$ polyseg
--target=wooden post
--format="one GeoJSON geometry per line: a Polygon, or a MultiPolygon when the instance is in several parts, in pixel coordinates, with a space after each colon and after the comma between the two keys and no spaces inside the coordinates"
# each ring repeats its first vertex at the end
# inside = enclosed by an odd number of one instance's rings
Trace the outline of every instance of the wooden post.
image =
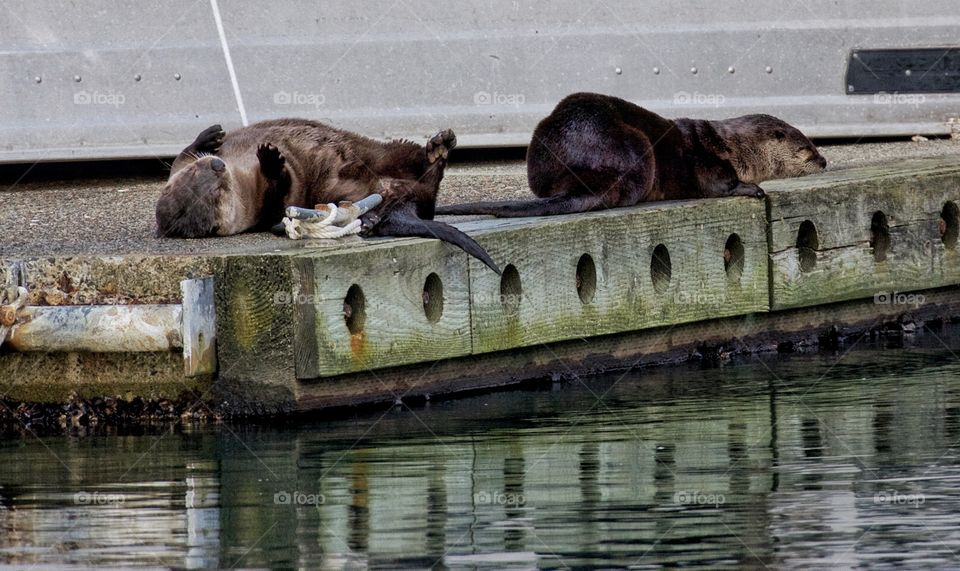
{"type": "Polygon", "coordinates": [[[294,371],[293,342],[294,329],[293,308],[291,302],[293,275],[291,254],[271,254],[227,256],[215,281],[216,334],[219,365],[217,383],[218,397],[230,403],[238,410],[256,414],[267,414],[279,412],[291,406],[296,396],[298,388],[294,371]]]}
{"type": "Polygon", "coordinates": [[[212,277],[197,279],[189,279],[181,282],[182,300],[182,312],[181,335],[183,346],[184,372],[185,376],[192,377],[216,373],[217,366],[216,343],[216,326],[214,300],[214,286],[212,277]]]}

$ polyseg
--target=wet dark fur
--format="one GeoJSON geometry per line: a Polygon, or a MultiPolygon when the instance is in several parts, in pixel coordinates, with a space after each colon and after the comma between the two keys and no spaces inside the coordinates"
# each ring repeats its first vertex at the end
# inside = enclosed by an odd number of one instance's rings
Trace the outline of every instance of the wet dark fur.
{"type": "Polygon", "coordinates": [[[376,192],[383,194],[383,203],[362,217],[364,233],[385,236],[416,236],[439,239],[455,244],[499,273],[497,266],[477,243],[454,227],[433,220],[436,199],[449,151],[457,144],[453,131],[441,131],[424,146],[408,141],[381,142],[313,121],[298,119],[264,121],[225,134],[218,124],[203,131],[174,161],[169,179],[156,205],[157,234],[161,237],[191,238],[231,235],[253,230],[267,230],[282,219],[286,206],[313,207],[318,204],[357,201],[376,192]]]}
{"type": "Polygon", "coordinates": [[[763,190],[757,184],[764,180],[817,172],[825,167],[826,162],[807,138],[789,124],[769,115],[751,115],[723,121],[684,119],[669,120],[623,99],[592,93],[577,93],[564,98],[549,116],[538,123],[527,153],[528,180],[531,190],[540,199],[462,204],[437,208],[437,214],[485,214],[508,217],[561,214],[635,205],[647,201],[735,196],[764,197],[763,190]]]}

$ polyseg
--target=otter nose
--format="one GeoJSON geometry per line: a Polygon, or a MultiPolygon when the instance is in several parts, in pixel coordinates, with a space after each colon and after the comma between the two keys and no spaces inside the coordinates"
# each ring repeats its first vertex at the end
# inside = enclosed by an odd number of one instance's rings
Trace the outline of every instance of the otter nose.
{"type": "Polygon", "coordinates": [[[218,158],[214,158],[210,163],[211,167],[214,172],[221,173],[225,171],[226,167],[225,162],[218,158]]]}
{"type": "Polygon", "coordinates": [[[827,164],[826,158],[821,155],[819,155],[816,160],[816,163],[822,168],[826,168],[827,164]]]}

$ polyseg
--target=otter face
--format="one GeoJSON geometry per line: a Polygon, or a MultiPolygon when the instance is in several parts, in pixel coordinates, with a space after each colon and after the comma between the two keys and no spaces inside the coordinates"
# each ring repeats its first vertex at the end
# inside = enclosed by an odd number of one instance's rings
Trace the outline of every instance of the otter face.
{"type": "Polygon", "coordinates": [[[814,145],[800,130],[773,116],[760,114],[741,117],[725,121],[730,128],[735,155],[731,159],[741,181],[750,184],[758,184],[766,180],[801,176],[821,172],[826,167],[827,162],[814,145]]]}
{"type": "Polygon", "coordinates": [[[767,154],[772,165],[772,169],[769,173],[770,178],[787,178],[817,173],[825,169],[827,162],[810,140],[797,129],[784,122],[778,120],[783,126],[773,129],[772,136],[766,142],[767,154]]]}
{"type": "Polygon", "coordinates": [[[172,175],[163,190],[156,206],[157,237],[196,238],[236,234],[247,228],[237,228],[236,201],[230,189],[232,180],[230,172],[223,160],[214,156],[205,156],[184,167],[172,175]]]}

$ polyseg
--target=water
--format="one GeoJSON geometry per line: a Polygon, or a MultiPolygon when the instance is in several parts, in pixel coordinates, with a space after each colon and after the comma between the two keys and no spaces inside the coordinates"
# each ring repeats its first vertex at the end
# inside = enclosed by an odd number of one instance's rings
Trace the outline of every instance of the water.
{"type": "Polygon", "coordinates": [[[783,357],[710,369],[681,367],[434,403],[409,410],[370,411],[358,417],[279,427],[241,425],[189,432],[76,437],[8,438],[0,441],[0,564],[35,569],[81,566],[375,568],[650,568],[681,566],[711,568],[959,568],[960,547],[960,362],[952,351],[960,342],[928,334],[906,349],[875,348],[840,354],[783,357]]]}

